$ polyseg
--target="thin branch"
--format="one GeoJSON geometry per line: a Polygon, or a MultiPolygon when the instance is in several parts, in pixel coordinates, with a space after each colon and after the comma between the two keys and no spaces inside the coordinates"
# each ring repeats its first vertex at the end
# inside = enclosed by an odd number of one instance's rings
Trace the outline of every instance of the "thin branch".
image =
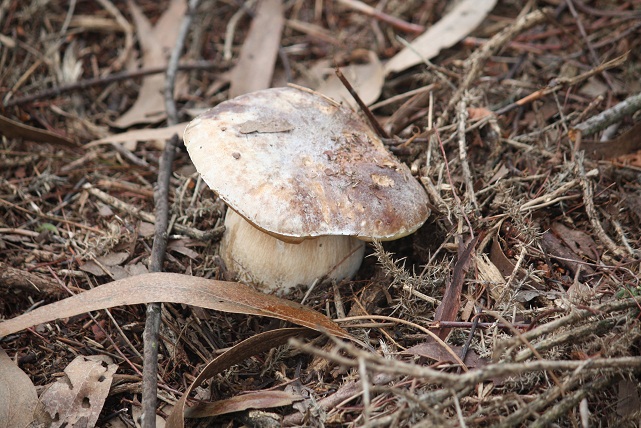
{"type": "Polygon", "coordinates": [[[335,70],[335,73],[339,79],[354,99],[359,106],[362,111],[366,116],[371,125],[374,129],[380,138],[384,138],[389,139],[389,136],[382,127],[378,121],[374,116],[371,111],[356,92],[350,83],[346,78],[338,66],[335,70]]]}
{"type": "MultiPolygon", "coordinates": [[[[157,392],[158,360],[159,334],[161,318],[161,303],[152,303],[147,306],[147,317],[143,335],[144,341],[143,390],[141,425],[144,428],[155,428],[156,420],[157,392]]],[[[168,198],[173,159],[175,155],[175,149],[179,141],[179,136],[175,134],[172,138],[168,140],[164,149],[160,164],[155,197],[156,224],[150,264],[150,272],[161,272],[167,244],[169,216],[168,198]]],[[[185,16],[182,22],[178,37],[170,58],[167,69],[165,94],[165,99],[169,125],[175,125],[178,121],[177,113],[173,96],[175,81],[179,58],[184,46],[185,39],[200,0],[190,0],[185,16]]]]}
{"type": "MultiPolygon", "coordinates": [[[[4,103],[5,108],[27,104],[39,100],[57,97],[65,93],[71,92],[82,91],[97,86],[105,86],[112,83],[165,72],[167,71],[167,66],[156,67],[116,73],[110,75],[82,80],[73,83],[52,88],[33,94],[11,100],[4,103]]],[[[177,68],[182,71],[189,70],[207,70],[219,68],[221,64],[219,61],[200,61],[182,64],[177,68]]]]}

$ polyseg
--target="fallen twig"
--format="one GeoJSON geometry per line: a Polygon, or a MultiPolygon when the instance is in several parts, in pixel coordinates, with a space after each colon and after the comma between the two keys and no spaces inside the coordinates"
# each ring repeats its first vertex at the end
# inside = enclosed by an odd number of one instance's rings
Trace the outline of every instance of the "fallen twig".
{"type": "MultiPolygon", "coordinates": [[[[567,195],[567,192],[574,187],[580,184],[580,179],[574,179],[559,187],[559,188],[527,202],[521,205],[519,209],[520,212],[528,211],[532,211],[549,206],[566,199],[575,197],[571,195],[567,195]]],[[[586,179],[598,176],[598,169],[593,169],[585,174],[586,179]]]]}
{"type": "MultiPolygon", "coordinates": [[[[144,346],[143,381],[143,391],[141,424],[142,428],[155,428],[156,424],[158,357],[158,343],[161,318],[161,303],[149,303],[147,307],[147,316],[143,334],[144,346]]],[[[166,143],[160,163],[157,184],[154,195],[156,218],[154,238],[149,269],[153,272],[161,272],[166,252],[169,221],[169,213],[168,198],[173,159],[180,137],[175,133],[166,143]]],[[[179,57],[183,49],[185,40],[200,0],[190,0],[178,34],[177,40],[169,60],[167,68],[165,93],[164,94],[167,113],[167,120],[169,127],[178,123],[177,111],[173,96],[179,57]]]]}
{"type": "Polygon", "coordinates": [[[459,374],[445,372],[428,367],[384,357],[377,354],[359,350],[351,344],[335,340],[336,347],[331,351],[326,351],[296,339],[291,339],[290,344],[295,347],[311,354],[327,359],[347,368],[358,368],[358,358],[362,358],[370,372],[391,374],[399,376],[409,376],[414,378],[423,379],[434,384],[445,385],[455,390],[460,390],[477,384],[484,381],[542,371],[572,371],[578,369],[594,371],[611,370],[630,370],[637,371],[641,370],[641,359],[637,357],[597,358],[586,360],[536,360],[519,363],[509,363],[501,362],[481,367],[459,374]],[[345,353],[353,357],[344,356],[345,353]]]}
{"type": "MultiPolygon", "coordinates": [[[[4,103],[4,107],[12,107],[27,104],[36,101],[56,97],[69,92],[82,91],[97,86],[105,86],[112,83],[135,78],[166,72],[168,68],[165,66],[115,73],[110,75],[87,79],[72,83],[51,88],[31,95],[15,98],[4,103]]],[[[215,69],[220,67],[220,61],[200,61],[178,65],[178,70],[206,70],[215,69]]]]}

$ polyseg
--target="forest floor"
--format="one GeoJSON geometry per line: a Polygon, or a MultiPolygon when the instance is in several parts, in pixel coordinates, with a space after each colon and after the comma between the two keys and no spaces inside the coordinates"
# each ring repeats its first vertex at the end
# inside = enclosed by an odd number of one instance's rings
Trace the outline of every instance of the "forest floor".
{"type": "Polygon", "coordinates": [[[201,0],[186,30],[184,48],[175,44],[189,7],[186,0],[84,1],[6,0],[0,3],[0,320],[0,414],[46,426],[137,426],[143,394],[143,334],[147,302],[172,301],[162,305],[158,369],[157,426],[183,426],[182,404],[188,403],[186,426],[572,426],[638,426],[641,419],[641,120],[641,1],[443,1],[201,0]],[[355,104],[333,71],[339,66],[383,129],[385,146],[410,168],[430,196],[432,215],[418,231],[397,241],[368,244],[363,264],[354,280],[319,284],[286,297],[307,306],[271,316],[264,303],[238,307],[252,293],[236,285],[217,252],[225,206],[200,178],[180,140],[186,123],[206,109],[242,93],[292,83],[313,89],[349,105],[355,104]],[[156,181],[170,167],[168,249],[154,256],[155,220],[163,217],[153,200],[156,181]],[[218,287],[227,307],[188,291],[178,297],[166,284],[218,287]],[[170,53],[180,56],[174,91],[165,91],[170,53]],[[174,163],[160,162],[173,135],[179,135],[174,163]],[[286,321],[326,333],[305,341],[310,330],[283,330],[286,321]],[[40,313],[15,329],[5,320],[40,313]],[[152,276],[154,257],[164,271],[185,276],[152,276]],[[68,307],[46,306],[77,294],[68,307]],[[89,292],[112,290],[103,302],[89,292]],[[211,361],[209,380],[196,379],[211,361]]]}

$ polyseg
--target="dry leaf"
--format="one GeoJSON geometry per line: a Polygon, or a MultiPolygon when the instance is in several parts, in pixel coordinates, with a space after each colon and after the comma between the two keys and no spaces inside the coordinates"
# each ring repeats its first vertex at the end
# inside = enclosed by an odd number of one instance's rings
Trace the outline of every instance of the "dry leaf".
{"type": "MultiPolygon", "coordinates": [[[[353,380],[344,383],[334,392],[319,400],[315,400],[310,404],[310,408],[328,411],[361,395],[363,390],[363,383],[359,380],[353,380]]],[[[381,385],[389,383],[396,379],[397,375],[386,373],[380,373],[373,375],[370,379],[371,385],[381,385]]],[[[283,426],[306,426],[303,424],[305,415],[302,413],[295,413],[285,417],[283,421],[283,426]]]]}
{"type": "Polygon", "coordinates": [[[464,0],[459,3],[447,14],[411,43],[411,47],[405,47],[385,64],[385,73],[399,72],[418,64],[422,63],[424,59],[430,59],[436,56],[441,50],[452,46],[464,38],[475,29],[495,6],[497,0],[464,0]]]}
{"type": "Polygon", "coordinates": [[[188,123],[189,122],[183,122],[169,127],[148,129],[138,129],[116,134],[89,142],[84,147],[88,148],[103,144],[120,143],[124,143],[134,141],[167,140],[177,133],[181,138],[188,123]]]}
{"type": "Polygon", "coordinates": [[[579,280],[583,280],[588,276],[594,275],[594,269],[583,261],[573,250],[564,245],[560,238],[550,231],[546,231],[541,238],[540,243],[541,247],[547,256],[555,259],[562,265],[571,271],[572,275],[575,275],[580,269],[579,280]]]}
{"type": "Polygon", "coordinates": [[[239,60],[230,75],[230,84],[229,97],[233,98],[240,95],[262,89],[270,88],[275,64],[278,53],[284,21],[282,0],[260,0],[255,16],[251,24],[249,32],[241,50],[239,60]]]}
{"type": "Polygon", "coordinates": [[[487,254],[482,254],[480,257],[475,255],[474,257],[478,275],[478,279],[487,286],[493,299],[500,302],[501,297],[504,297],[506,283],[505,279],[495,264],[491,262],[487,254]]]}
{"type": "MultiPolygon", "coordinates": [[[[493,240],[490,252],[490,259],[492,263],[496,266],[502,275],[506,278],[510,277],[516,265],[513,261],[506,256],[502,249],[498,238],[493,239],[493,240]]],[[[516,278],[521,279],[526,273],[519,271],[517,274],[516,278]]]]}
{"type": "Polygon", "coordinates": [[[51,144],[77,148],[78,146],[70,139],[46,130],[37,128],[27,125],[21,123],[0,115],[0,135],[9,138],[21,138],[29,141],[47,143],[51,144]]]}
{"type": "Polygon", "coordinates": [[[185,417],[192,418],[198,418],[209,417],[252,409],[262,409],[285,406],[289,405],[297,401],[303,400],[302,396],[285,391],[277,391],[264,390],[262,391],[254,391],[227,399],[213,402],[200,402],[185,410],[185,417]]]}
{"type": "Polygon", "coordinates": [[[38,399],[35,387],[27,375],[10,359],[2,348],[0,348],[0,428],[4,428],[27,427],[34,419],[34,410],[38,404],[38,399]]]}
{"type": "MultiPolygon", "coordinates": [[[[456,320],[457,315],[460,304],[460,296],[465,276],[473,259],[472,254],[478,242],[479,238],[478,236],[469,242],[466,248],[460,249],[457,260],[454,266],[452,276],[450,281],[447,285],[444,295],[440,303],[435,312],[434,321],[452,321],[456,320]]],[[[451,328],[445,328],[439,327],[434,329],[439,338],[444,340],[450,332],[451,328]]]]}
{"type": "Polygon", "coordinates": [[[593,261],[597,260],[599,257],[597,244],[590,235],[579,229],[572,229],[558,222],[554,222],[551,226],[551,231],[561,238],[567,247],[571,249],[576,254],[593,261]]]}
{"type": "Polygon", "coordinates": [[[110,273],[117,279],[123,276],[116,275],[113,269],[115,267],[120,267],[121,264],[124,263],[129,256],[129,254],[125,252],[117,252],[104,255],[105,256],[96,257],[96,261],[90,260],[80,266],[81,270],[92,274],[96,276],[103,276],[110,273]],[[104,269],[108,270],[106,273],[104,269]]]}
{"type": "MultiPolygon", "coordinates": [[[[180,24],[187,7],[186,0],[172,0],[167,9],[153,28],[137,5],[130,0],[129,6],[136,25],[136,30],[139,43],[143,52],[143,63],[142,68],[152,68],[166,65],[168,55],[177,38],[180,24]]],[[[114,122],[115,127],[126,128],[136,124],[145,123],[156,123],[166,118],[164,94],[165,80],[165,75],[161,73],[144,77],[142,85],[135,103],[130,109],[114,122]]]]}
{"type": "Polygon", "coordinates": [[[114,281],[57,302],[37,308],[30,312],[0,323],[0,338],[31,326],[96,310],[109,308],[117,306],[158,302],[182,303],[220,311],[271,317],[280,319],[312,329],[325,332],[344,338],[350,338],[348,334],[327,317],[305,306],[283,299],[255,291],[252,287],[239,283],[213,280],[172,273],[151,273],[114,281]]]}
{"type": "MultiPolygon", "coordinates": [[[[345,77],[365,104],[370,105],[374,103],[380,96],[383,87],[385,75],[383,66],[374,51],[368,51],[367,54],[369,62],[365,64],[355,64],[340,68],[345,77]]],[[[321,93],[339,102],[345,102],[353,108],[358,108],[358,105],[349,92],[335,74],[334,69],[330,69],[325,79],[316,90],[321,93]]]]}
{"type": "Polygon", "coordinates": [[[105,356],[77,356],[64,370],[66,376],[53,383],[41,394],[40,401],[43,407],[42,411],[46,412],[52,420],[51,427],[84,426],[88,427],[95,426],[109,392],[113,376],[118,366],[105,356]]]}
{"type": "Polygon", "coordinates": [[[167,244],[167,249],[184,255],[194,260],[200,259],[200,254],[188,247],[188,244],[194,242],[193,240],[189,239],[179,239],[170,241],[168,245],[167,244]]]}
{"type": "Polygon", "coordinates": [[[639,392],[639,383],[633,380],[627,379],[621,379],[618,383],[618,396],[616,410],[617,415],[622,418],[631,418],[627,420],[632,420],[631,416],[638,415],[641,408],[641,400],[639,392]]]}
{"type": "MultiPolygon", "coordinates": [[[[427,341],[411,347],[401,352],[401,354],[417,355],[434,360],[440,363],[449,362],[453,362],[452,355],[440,344],[433,340],[429,339],[427,341]]],[[[470,349],[468,350],[464,361],[467,367],[470,368],[481,367],[487,364],[487,360],[480,358],[476,352],[470,349]]],[[[462,346],[450,346],[455,353],[460,356],[462,350],[462,346]]]]}
{"type": "MultiPolygon", "coordinates": [[[[581,142],[581,148],[585,150],[587,156],[593,159],[610,159],[628,155],[633,159],[635,152],[641,150],[641,121],[638,121],[632,128],[610,141],[606,142],[581,142]]],[[[625,162],[625,158],[621,160],[625,162]]]]}

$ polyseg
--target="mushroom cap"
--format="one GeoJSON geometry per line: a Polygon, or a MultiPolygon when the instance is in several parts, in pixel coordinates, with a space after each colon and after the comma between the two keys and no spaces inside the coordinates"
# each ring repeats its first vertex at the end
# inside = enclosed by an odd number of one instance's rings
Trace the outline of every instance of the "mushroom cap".
{"type": "Polygon", "coordinates": [[[430,214],[427,196],[423,188],[412,176],[408,168],[389,153],[376,135],[353,111],[315,92],[292,87],[283,87],[257,91],[223,102],[194,119],[185,130],[184,141],[192,161],[206,183],[233,209],[258,228],[288,242],[326,235],[346,235],[365,240],[392,240],[408,235],[420,227],[430,214]]]}

